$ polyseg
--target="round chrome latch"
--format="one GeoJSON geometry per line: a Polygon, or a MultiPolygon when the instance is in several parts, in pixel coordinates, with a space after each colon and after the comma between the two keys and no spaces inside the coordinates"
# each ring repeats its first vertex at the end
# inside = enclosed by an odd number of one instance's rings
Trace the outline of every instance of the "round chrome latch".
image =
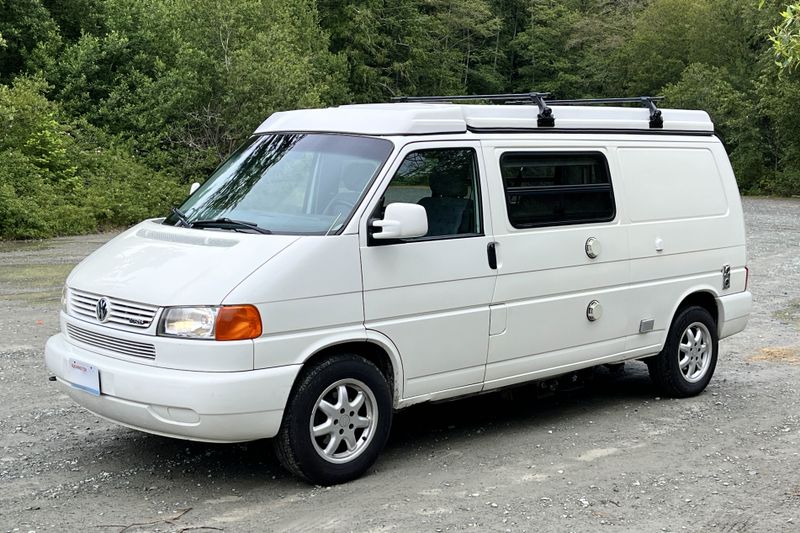
{"type": "Polygon", "coordinates": [[[595,321],[602,317],[602,306],[597,300],[593,300],[588,304],[586,312],[587,319],[590,321],[595,321]]]}
{"type": "Polygon", "coordinates": [[[593,259],[599,256],[602,250],[602,247],[599,240],[595,237],[591,237],[586,240],[585,246],[585,252],[588,257],[593,259]]]}

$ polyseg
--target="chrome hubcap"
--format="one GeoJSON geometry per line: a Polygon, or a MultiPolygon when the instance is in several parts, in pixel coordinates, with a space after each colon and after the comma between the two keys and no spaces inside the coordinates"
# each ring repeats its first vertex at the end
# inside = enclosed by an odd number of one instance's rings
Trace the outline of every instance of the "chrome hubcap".
{"type": "Polygon", "coordinates": [[[698,321],[688,326],[681,337],[679,348],[679,368],[685,380],[692,383],[699,381],[704,377],[708,370],[711,362],[713,349],[711,336],[706,326],[698,321]]]}
{"type": "Polygon", "coordinates": [[[376,400],[371,390],[361,381],[354,379],[343,379],[332,384],[319,396],[312,413],[309,428],[314,446],[318,454],[327,461],[334,463],[343,463],[353,460],[368,447],[373,437],[378,417],[376,400]]]}

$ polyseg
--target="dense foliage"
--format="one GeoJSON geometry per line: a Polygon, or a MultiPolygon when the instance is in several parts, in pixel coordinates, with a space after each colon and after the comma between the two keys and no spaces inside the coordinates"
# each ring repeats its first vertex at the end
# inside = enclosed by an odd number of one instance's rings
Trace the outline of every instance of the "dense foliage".
{"type": "MultiPolygon", "coordinates": [[[[781,12],[782,21],[774,30],[774,34],[770,36],[777,59],[776,63],[782,70],[792,70],[797,69],[800,64],[800,2],[794,2],[786,6],[785,10],[781,12]]],[[[762,8],[766,0],[761,0],[762,8]]]]}
{"type": "Polygon", "coordinates": [[[800,98],[800,75],[797,70],[797,7],[775,0],[697,0],[0,0],[0,238],[26,238],[91,231],[165,213],[186,191],[190,182],[202,179],[270,113],[282,109],[385,100],[393,95],[548,91],[561,98],[665,94],[668,106],[707,109],[726,140],[742,191],[763,194],[800,194],[800,116],[794,109],[800,98]]]}

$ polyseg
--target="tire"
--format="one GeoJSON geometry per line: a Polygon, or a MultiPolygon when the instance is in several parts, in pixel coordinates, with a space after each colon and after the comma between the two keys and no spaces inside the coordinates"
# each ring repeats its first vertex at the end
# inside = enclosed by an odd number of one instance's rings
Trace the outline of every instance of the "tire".
{"type": "Polygon", "coordinates": [[[281,427],[273,442],[279,461],[291,473],[310,482],[321,485],[333,485],[358,478],[375,462],[388,437],[392,416],[392,394],[386,379],[376,365],[357,355],[341,354],[311,366],[301,374],[286,407],[281,427]],[[317,437],[311,434],[316,430],[317,437]]]}
{"type": "Polygon", "coordinates": [[[658,355],[646,360],[651,379],[665,395],[681,398],[695,396],[704,390],[712,377],[717,363],[718,345],[717,327],[713,318],[707,310],[697,305],[679,310],[671,326],[663,349],[658,355]]]}

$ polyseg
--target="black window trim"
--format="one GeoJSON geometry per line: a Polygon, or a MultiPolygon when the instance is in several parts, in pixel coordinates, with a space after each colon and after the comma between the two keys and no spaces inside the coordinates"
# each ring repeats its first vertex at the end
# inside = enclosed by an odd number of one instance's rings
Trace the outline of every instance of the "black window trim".
{"type": "Polygon", "coordinates": [[[482,195],[481,177],[478,150],[473,146],[455,145],[448,146],[421,148],[414,149],[403,154],[399,164],[389,180],[386,186],[380,193],[378,202],[367,221],[367,246],[382,246],[398,244],[408,244],[479,237],[485,237],[485,216],[482,195]],[[374,239],[373,234],[372,222],[379,219],[377,215],[380,208],[380,200],[389,188],[399,169],[408,156],[418,152],[433,151],[435,150],[470,150],[473,154],[473,162],[477,187],[476,192],[476,203],[480,208],[480,232],[418,237],[407,239],[374,239]]]}
{"type": "Polygon", "coordinates": [[[566,226],[587,224],[606,223],[614,221],[617,216],[616,202],[611,171],[608,162],[608,158],[604,152],[597,150],[550,150],[542,151],[536,150],[512,149],[503,152],[500,156],[498,162],[504,193],[503,199],[506,211],[506,217],[513,228],[520,230],[525,230],[546,227],[566,226]],[[571,220],[565,221],[538,222],[523,224],[515,224],[511,219],[508,206],[509,188],[502,174],[504,158],[510,155],[527,155],[535,157],[566,157],[586,156],[599,157],[603,164],[608,180],[608,185],[602,184],[545,186],[541,187],[525,187],[511,188],[512,192],[529,193],[535,192],[556,193],[571,191],[593,191],[609,189],[611,201],[611,216],[603,219],[596,218],[571,220]]]}

